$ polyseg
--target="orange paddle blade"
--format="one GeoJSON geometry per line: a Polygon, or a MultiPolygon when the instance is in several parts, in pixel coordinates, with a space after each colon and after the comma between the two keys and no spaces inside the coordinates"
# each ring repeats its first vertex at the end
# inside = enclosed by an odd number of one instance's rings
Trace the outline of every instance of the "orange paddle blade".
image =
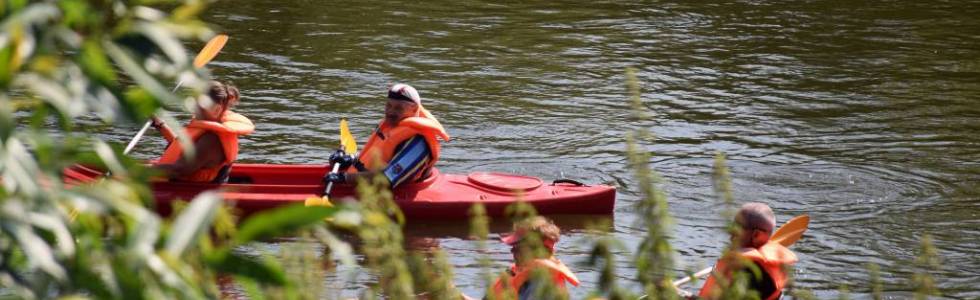
{"type": "Polygon", "coordinates": [[[224,34],[219,34],[210,40],[196,57],[193,62],[194,68],[201,68],[213,59],[220,51],[224,46],[228,40],[228,36],[224,34]]]}
{"type": "Polygon", "coordinates": [[[775,231],[772,237],[773,240],[778,242],[784,246],[789,247],[802,237],[803,233],[807,230],[810,219],[808,215],[801,215],[791,219],[775,231]]]}

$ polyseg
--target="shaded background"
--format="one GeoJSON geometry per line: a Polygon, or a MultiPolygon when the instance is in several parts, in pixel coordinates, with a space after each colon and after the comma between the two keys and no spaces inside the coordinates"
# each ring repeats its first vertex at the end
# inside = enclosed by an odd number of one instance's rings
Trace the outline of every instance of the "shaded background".
{"type": "MultiPolygon", "coordinates": [[[[888,294],[907,298],[913,258],[922,234],[931,234],[945,263],[935,277],[948,298],[980,298],[980,203],[978,199],[980,86],[980,3],[965,1],[877,1],[869,4],[846,1],[672,1],[627,3],[598,1],[500,4],[475,1],[366,1],[348,2],[243,0],[215,2],[205,19],[232,37],[211,68],[218,78],[240,86],[244,98],[237,110],[257,123],[257,133],[243,138],[240,161],[270,163],[322,163],[336,144],[339,118],[348,118],[361,144],[382,116],[386,85],[406,82],[418,88],[425,104],[442,122],[454,139],[445,145],[439,166],[444,172],[506,171],[552,179],[563,177],[618,186],[619,192],[613,230],[629,249],[618,256],[619,277],[624,285],[636,277],[631,253],[644,233],[632,208],[638,198],[633,176],[626,166],[625,134],[646,127],[658,136],[646,149],[654,155],[650,165],[664,177],[676,223],[672,231],[679,271],[709,266],[724,246],[722,210],[711,189],[712,157],[717,150],[728,154],[737,201],[763,201],[774,207],[779,221],[808,212],[813,220],[806,237],[793,247],[803,259],[795,271],[799,286],[813,290],[819,298],[834,297],[840,284],[849,283],[853,292],[867,296],[866,262],[881,264],[888,294]],[[625,67],[637,68],[645,104],[656,116],[647,123],[630,122],[624,73],[625,67]]],[[[475,243],[464,239],[466,223],[414,225],[409,234],[447,251],[460,288],[469,295],[483,295],[475,243]]],[[[585,284],[571,291],[577,299],[595,289],[599,271],[583,265],[591,248],[581,218],[564,221],[559,257],[574,268],[585,284]]],[[[138,157],[151,158],[163,149],[163,141],[153,133],[136,151],[138,157]]],[[[491,242],[490,255],[498,268],[510,263],[507,247],[491,242]]],[[[108,139],[125,143],[136,129],[122,126],[108,134],[108,139]]],[[[365,287],[371,276],[362,276],[342,288],[352,296],[365,287]]],[[[275,252],[278,242],[262,245],[275,252]]],[[[332,275],[323,284],[336,285],[332,275]]]]}

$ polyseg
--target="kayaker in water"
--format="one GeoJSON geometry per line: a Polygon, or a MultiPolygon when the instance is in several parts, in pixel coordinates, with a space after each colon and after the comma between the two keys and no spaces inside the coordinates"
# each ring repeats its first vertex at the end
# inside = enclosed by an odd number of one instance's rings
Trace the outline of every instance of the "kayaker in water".
{"type": "Polygon", "coordinates": [[[797,261],[796,255],[790,250],[779,243],[770,240],[776,224],[774,214],[768,205],[761,203],[746,203],[736,213],[735,221],[740,230],[738,234],[732,236],[733,245],[737,245],[740,249],[724,256],[717,262],[713,271],[700,291],[698,297],[702,299],[719,299],[723,295],[720,280],[714,276],[724,276],[725,282],[730,282],[736,272],[744,272],[748,277],[748,289],[758,292],[759,299],[766,300],[779,299],[788,280],[786,269],[797,261]],[[738,265],[739,261],[746,262],[750,261],[760,272],[759,276],[754,276],[749,265],[738,265]]]}
{"type": "Polygon", "coordinates": [[[576,276],[559,260],[554,256],[555,246],[560,236],[560,229],[550,220],[541,216],[537,216],[515,224],[513,233],[500,239],[505,243],[511,246],[511,252],[515,261],[506,272],[499,277],[489,292],[495,295],[494,299],[516,299],[520,300],[535,299],[535,293],[539,290],[546,290],[550,284],[553,289],[549,292],[567,295],[566,282],[576,286],[580,283],[576,276]]]}
{"type": "Polygon", "coordinates": [[[199,98],[193,119],[185,127],[186,133],[194,143],[195,155],[189,159],[183,156],[183,149],[174,132],[164,123],[156,117],[151,118],[153,127],[159,130],[166,140],[170,143],[158,161],[157,168],[163,170],[171,181],[206,182],[222,183],[226,181],[231,165],[238,156],[238,136],[252,133],[254,129],[253,123],[245,117],[229,110],[239,102],[240,91],[233,85],[212,81],[209,86],[206,97],[199,98]]]}
{"type": "Polygon", "coordinates": [[[416,89],[406,84],[395,84],[388,89],[384,118],[371,135],[360,154],[355,160],[350,154],[338,151],[331,155],[329,160],[331,165],[339,162],[343,172],[327,174],[324,178],[325,182],[348,184],[356,183],[358,178],[370,179],[379,174],[383,175],[388,180],[390,187],[394,188],[402,184],[421,181],[429,176],[432,168],[438,160],[440,149],[439,138],[447,142],[450,138],[437,119],[422,106],[420,96],[416,89]]]}

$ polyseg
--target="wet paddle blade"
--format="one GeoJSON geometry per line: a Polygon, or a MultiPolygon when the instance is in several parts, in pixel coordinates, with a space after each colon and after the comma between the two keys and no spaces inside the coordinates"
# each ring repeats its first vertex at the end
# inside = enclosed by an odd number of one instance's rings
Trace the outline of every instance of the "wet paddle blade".
{"type": "Polygon", "coordinates": [[[228,40],[228,35],[221,34],[216,36],[210,40],[196,57],[193,62],[194,68],[201,68],[213,59],[220,51],[224,46],[228,40]]]}
{"type": "Polygon", "coordinates": [[[801,215],[791,219],[775,231],[771,240],[777,241],[784,246],[789,247],[799,240],[807,229],[810,220],[808,215],[801,215]]]}
{"type": "Polygon", "coordinates": [[[341,146],[346,153],[353,155],[357,150],[357,143],[350,130],[346,119],[342,119],[340,123],[340,136],[341,146]]]}

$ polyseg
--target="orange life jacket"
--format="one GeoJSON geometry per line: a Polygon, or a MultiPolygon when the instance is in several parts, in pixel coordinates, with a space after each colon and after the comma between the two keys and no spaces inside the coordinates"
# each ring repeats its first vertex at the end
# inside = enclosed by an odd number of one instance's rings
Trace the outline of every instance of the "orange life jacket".
{"type": "MultiPolygon", "coordinates": [[[[762,271],[769,275],[772,279],[775,286],[775,291],[769,295],[760,295],[760,299],[769,300],[778,299],[788,280],[788,275],[784,270],[785,266],[796,263],[798,260],[797,256],[790,250],[777,242],[771,241],[757,249],[753,248],[744,250],[738,255],[752,261],[761,267],[762,271]]],[[[716,264],[711,276],[709,276],[699,293],[699,297],[706,299],[715,299],[720,291],[715,278],[715,274],[722,274],[725,276],[730,276],[732,271],[725,262],[725,259],[721,259],[716,264]]]]}
{"type": "Polygon", "coordinates": [[[509,282],[505,283],[506,277],[501,277],[494,283],[492,291],[499,299],[503,298],[509,291],[510,295],[510,299],[517,299],[519,290],[532,276],[532,272],[542,267],[551,273],[551,278],[555,286],[564,291],[566,290],[565,282],[571,283],[574,286],[578,286],[580,282],[567,266],[555,257],[546,259],[535,259],[521,266],[514,264],[511,265],[510,269],[513,276],[509,278],[509,282]]]}
{"type": "MultiPolygon", "coordinates": [[[[439,157],[440,147],[438,139],[449,141],[450,137],[446,132],[440,122],[428,111],[424,107],[419,107],[419,116],[402,119],[395,128],[390,126],[383,119],[377,129],[371,135],[357,159],[370,171],[376,171],[384,169],[395,155],[396,149],[400,144],[417,135],[423,136],[431,152],[431,158],[423,167],[427,169],[433,167],[439,157]]],[[[350,167],[347,172],[356,172],[356,168],[350,167]]],[[[424,172],[420,172],[418,176],[422,176],[424,172]]]]}
{"type": "MultiPolygon", "coordinates": [[[[181,181],[204,182],[210,182],[218,175],[221,169],[235,161],[238,153],[238,136],[252,133],[255,127],[249,119],[239,114],[227,110],[222,116],[221,122],[205,121],[194,119],[185,127],[185,131],[192,141],[195,141],[208,132],[216,133],[221,143],[225,159],[222,163],[215,166],[206,166],[193,173],[176,179],[181,181]]],[[[173,141],[166,149],[158,162],[162,164],[171,164],[179,161],[183,153],[183,149],[178,139],[173,141]]],[[[206,151],[209,149],[194,149],[198,151],[206,151]]]]}

